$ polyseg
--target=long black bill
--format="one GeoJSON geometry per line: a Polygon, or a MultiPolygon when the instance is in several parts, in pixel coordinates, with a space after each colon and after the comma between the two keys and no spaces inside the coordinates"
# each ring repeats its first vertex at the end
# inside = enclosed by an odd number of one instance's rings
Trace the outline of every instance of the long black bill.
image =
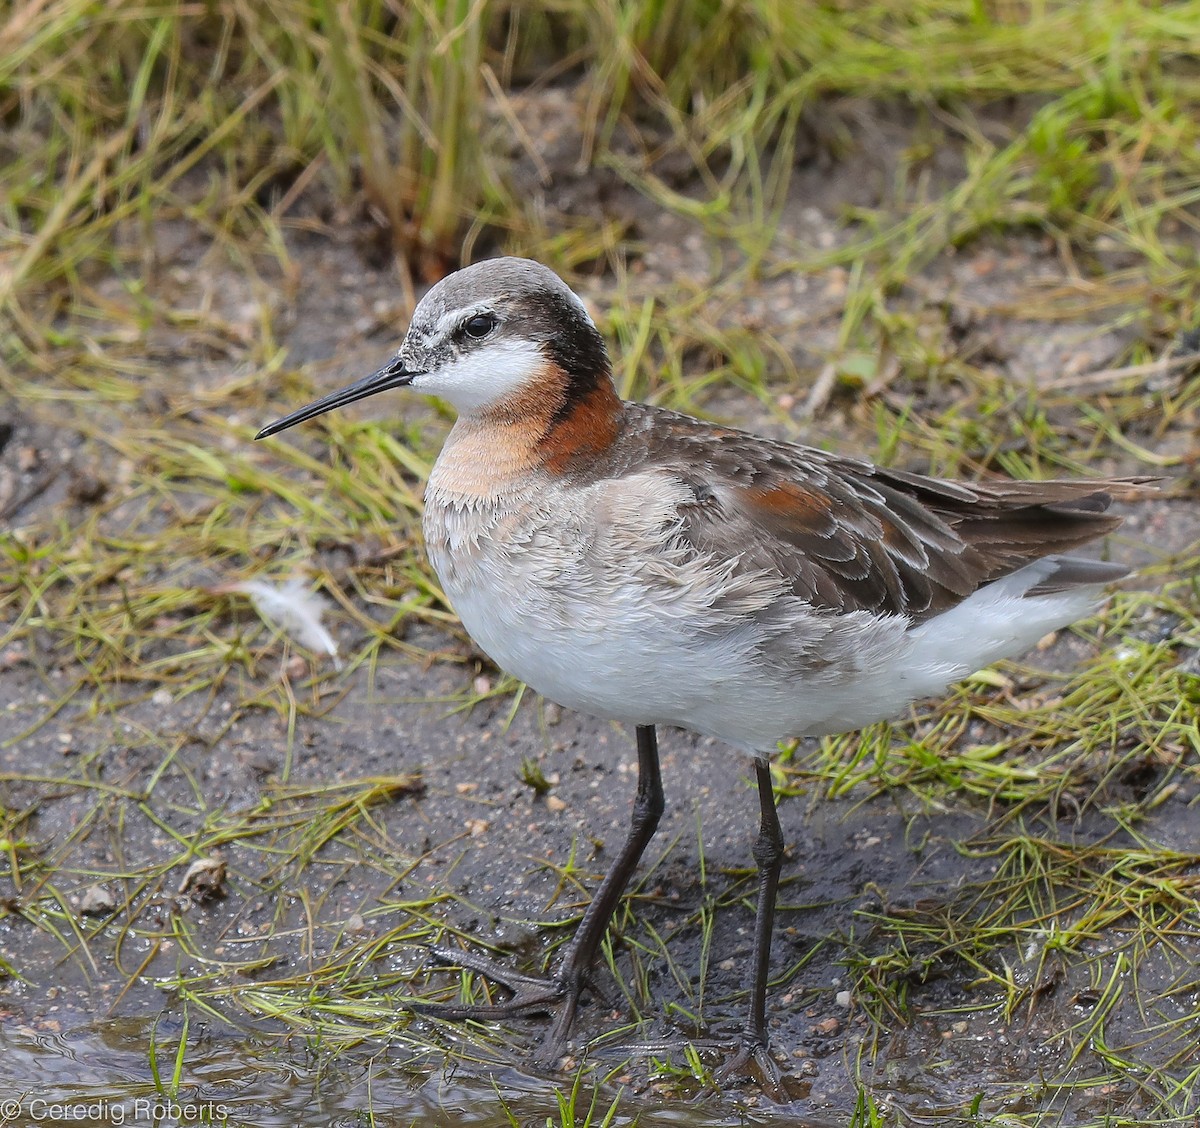
{"type": "Polygon", "coordinates": [[[406,369],[400,358],[396,357],[372,374],[344,388],[334,392],[266,426],[255,436],[256,440],[268,437],[318,415],[377,393],[410,384],[414,378],[422,373],[406,369]]]}

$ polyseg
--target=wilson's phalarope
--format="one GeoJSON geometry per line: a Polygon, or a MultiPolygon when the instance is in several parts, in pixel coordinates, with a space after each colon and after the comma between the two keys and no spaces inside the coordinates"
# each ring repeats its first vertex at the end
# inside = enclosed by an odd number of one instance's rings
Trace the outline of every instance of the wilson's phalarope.
{"type": "Polygon", "coordinates": [[[767,1051],[765,999],[775,898],[784,846],[766,758],[781,739],[849,731],[886,717],[999,659],[1016,654],[1095,608],[1101,585],[1126,574],[1120,565],[1060,555],[1114,529],[1121,519],[1107,514],[1111,493],[1142,480],[948,482],[765,438],[618,398],[603,340],[581,300],[551,271],[533,261],[505,258],[475,264],[440,281],[419,303],[399,353],[379,371],[264,428],[259,438],[377,392],[403,387],[442,397],[459,415],[428,480],[424,524],[428,553],[446,594],[470,635],[497,664],[557,703],[636,726],[639,776],[629,836],[550,980],[519,976],[476,954],[438,950],[436,956],[507,985],[514,997],[497,1006],[428,1006],[443,1017],[491,1017],[544,1011],[556,1015],[540,1054],[547,1061],[560,1055],[607,924],[664,810],[655,726],[686,727],[752,752],[760,802],[760,830],[753,850],[760,878],[748,1013],[740,1045],[723,1072],[777,1071],[767,1051]]]}

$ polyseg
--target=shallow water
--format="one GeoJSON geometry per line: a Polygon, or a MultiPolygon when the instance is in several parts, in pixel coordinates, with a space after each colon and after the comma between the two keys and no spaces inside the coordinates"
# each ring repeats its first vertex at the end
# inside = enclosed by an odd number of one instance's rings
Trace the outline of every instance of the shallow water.
{"type": "MultiPolygon", "coordinates": [[[[181,1029],[139,1018],[92,1022],[67,1031],[41,1031],[11,1021],[0,1028],[0,1125],[178,1125],[209,1123],[274,1128],[357,1125],[502,1128],[561,1123],[555,1083],[508,1068],[443,1072],[440,1066],[421,1069],[392,1059],[386,1047],[367,1053],[333,1055],[306,1048],[304,1041],[217,1035],[190,1028],[183,1082],[175,1093],[155,1082],[155,1065],[164,1082],[170,1075],[181,1029]]],[[[593,1123],[600,1124],[615,1099],[619,1102],[612,1128],[635,1123],[642,1128],[698,1128],[775,1123],[821,1128],[819,1122],[779,1116],[779,1110],[737,1109],[721,1096],[665,1102],[633,1096],[615,1081],[580,1087],[575,1123],[582,1125],[595,1092],[593,1123]]],[[[569,1089],[570,1076],[559,1084],[569,1089]]]]}

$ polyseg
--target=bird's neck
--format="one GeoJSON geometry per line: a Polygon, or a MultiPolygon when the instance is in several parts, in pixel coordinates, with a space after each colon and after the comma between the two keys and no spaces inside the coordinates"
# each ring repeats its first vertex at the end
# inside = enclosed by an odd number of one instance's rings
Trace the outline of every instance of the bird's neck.
{"type": "Polygon", "coordinates": [[[484,411],[458,417],[430,476],[430,491],[470,498],[492,497],[540,475],[552,478],[586,477],[604,458],[619,434],[624,406],[606,372],[583,389],[566,384],[559,378],[533,383],[524,391],[484,411]]]}

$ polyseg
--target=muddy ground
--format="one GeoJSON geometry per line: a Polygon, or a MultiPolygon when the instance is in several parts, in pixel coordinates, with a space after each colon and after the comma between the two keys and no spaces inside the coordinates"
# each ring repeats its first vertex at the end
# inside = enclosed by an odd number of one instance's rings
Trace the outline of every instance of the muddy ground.
{"type": "MultiPolygon", "coordinates": [[[[633,734],[612,725],[508,693],[457,709],[466,694],[493,689],[499,677],[456,631],[414,625],[403,629],[428,659],[391,654],[373,671],[313,672],[283,654],[262,679],[288,679],[320,716],[300,711],[293,730],[273,711],[240,709],[253,686],[232,678],[214,694],[150,696],[97,716],[77,701],[0,751],[4,807],[27,814],[20,833],[69,871],[58,937],[25,917],[33,891],[13,870],[1,877],[0,954],[13,972],[0,980],[0,1094],[23,1102],[3,1123],[55,1122],[29,1103],[158,1099],[151,1044],[167,1059],[186,1040],[183,1095],[227,1105],[229,1122],[258,1125],[363,1123],[464,1124],[545,1123],[563,1076],[528,1067],[536,1021],[465,1036],[404,1014],[405,997],[446,994],[457,972],[424,971],[424,946],[446,924],[465,942],[495,944],[528,969],[579,909],[625,833],[633,790],[633,734]],[[228,993],[202,1008],[180,986],[204,977],[204,989],[288,980],[385,935],[391,942],[347,972],[352,980],[387,972],[388,1033],[343,1049],[228,993]],[[353,822],[302,860],[304,795],[334,784],[359,797],[380,779],[353,822]],[[288,816],[268,838],[211,833],[257,818],[266,797],[288,816]],[[225,868],[207,896],[190,864],[216,857],[225,868]],[[542,796],[519,777],[522,759],[533,758],[552,785],[542,796]],[[145,888],[135,875],[163,871],[145,888]]],[[[1011,823],[970,798],[937,810],[904,791],[820,801],[815,787],[780,804],[789,846],[773,962],[772,1039],[790,1079],[791,1103],[780,1107],[752,1091],[722,1095],[653,1070],[652,1058],[681,1060],[680,1038],[715,1045],[736,1031],[750,943],[751,847],[757,813],[747,763],[727,747],[674,730],[661,738],[668,807],[609,972],[600,977],[618,1005],[589,1005],[579,1034],[593,1037],[631,1014],[618,979],[642,977],[631,993],[646,1022],[589,1056],[618,1070],[601,1088],[603,1109],[622,1088],[617,1124],[848,1123],[864,1081],[885,1118],[945,1124],[1058,1109],[1063,1123],[1097,1123],[1109,1114],[1137,1115],[1140,1079],[1089,1086],[1105,1062],[1094,1041],[1069,1062],[1064,1051],[1103,984],[1076,981],[1066,964],[1011,1016],[965,962],[928,967],[908,985],[907,1010],[881,1029],[848,990],[846,951],[870,955],[882,916],[922,915],[935,925],[948,907],[996,874],[1011,823]]],[[[1027,236],[981,243],[927,268],[921,301],[958,305],[1017,387],[1035,373],[1083,372],[1110,364],[1129,336],[1083,321],[1050,327],[1003,314],[1033,277],[1065,279],[1063,261],[1044,239],[1027,236]]],[[[390,270],[370,265],[350,226],[326,238],[295,236],[291,248],[301,282],[287,310],[289,365],[312,365],[323,391],[367,371],[395,346],[404,324],[390,270]]],[[[8,405],[6,518],[15,526],[77,518],[104,452],[8,405]]],[[[710,272],[716,247],[685,221],[659,216],[636,194],[587,200],[588,184],[564,175],[559,203],[576,211],[626,209],[629,232],[644,241],[630,276],[633,293],[710,272]]],[[[815,376],[813,356],[836,336],[844,271],[812,278],[776,277],[747,292],[741,314],[780,340],[806,381],[815,376]]],[[[875,202],[886,174],[876,145],[832,168],[820,160],[799,172],[782,234],[821,244],[846,238],[838,208],[875,202]]],[[[847,450],[870,450],[871,438],[834,404],[811,422],[793,409],[807,394],[804,382],[780,387],[779,411],[727,390],[708,402],[720,418],[847,450]]],[[[10,736],[37,724],[74,673],[56,650],[7,652],[0,681],[0,714],[10,736]]],[[[1112,555],[1136,563],[1194,546],[1200,525],[1191,502],[1154,501],[1137,507],[1112,555]]],[[[1136,834],[1188,854],[1200,852],[1194,771],[1139,824],[1136,834]]],[[[1039,810],[1023,816],[1038,833],[1068,841],[1136,842],[1098,805],[1081,812],[1039,810]]],[[[195,382],[218,388],[228,369],[216,360],[183,356],[162,367],[162,395],[195,382]]],[[[1146,960],[1140,974],[1186,985],[1200,946],[1184,944],[1146,960]]],[[[1109,1044],[1132,1044],[1158,1020],[1128,1005],[1106,1030],[1109,1044]]],[[[377,419],[402,410],[436,432],[447,420],[431,410],[377,400],[360,410],[377,419]]],[[[1046,966],[1029,950],[991,953],[1019,980],[1046,966]]],[[[1088,657],[1089,645],[1069,639],[1040,660],[1065,667],[1088,657]]],[[[174,252],[184,275],[205,249],[183,240],[174,252]]],[[[355,650],[352,627],[335,613],[330,621],[345,654],[355,650]]],[[[221,580],[218,562],[195,562],[197,588],[221,580]]],[[[603,274],[582,287],[598,308],[610,299],[603,274]]],[[[1115,455],[1095,472],[1145,472],[1115,455]]],[[[1168,998],[1170,1006],[1196,1007],[1195,987],[1168,998]]],[[[1162,439],[1175,452],[1195,438],[1183,430],[1162,439]]],[[[289,440],[321,453],[315,436],[295,433],[289,440]]]]}

